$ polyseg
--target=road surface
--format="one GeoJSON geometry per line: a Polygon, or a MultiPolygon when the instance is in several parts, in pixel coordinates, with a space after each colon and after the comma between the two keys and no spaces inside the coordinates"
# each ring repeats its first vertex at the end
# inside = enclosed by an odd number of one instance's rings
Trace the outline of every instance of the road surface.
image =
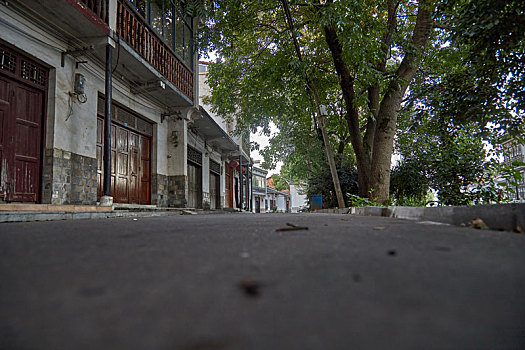
{"type": "Polygon", "coordinates": [[[197,350],[240,349],[525,349],[525,235],[421,223],[378,217],[304,213],[300,214],[257,214],[183,215],[160,217],[0,224],[0,349],[87,349],[168,349],[197,350]],[[309,228],[298,229],[286,224],[309,228]]]}

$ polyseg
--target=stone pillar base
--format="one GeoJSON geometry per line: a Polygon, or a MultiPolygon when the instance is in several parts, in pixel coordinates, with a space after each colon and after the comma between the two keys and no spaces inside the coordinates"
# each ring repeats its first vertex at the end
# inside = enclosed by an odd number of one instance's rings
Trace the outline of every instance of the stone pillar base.
{"type": "Polygon", "coordinates": [[[108,207],[112,207],[113,205],[113,197],[109,196],[103,196],[100,198],[100,202],[99,206],[108,207]]]}

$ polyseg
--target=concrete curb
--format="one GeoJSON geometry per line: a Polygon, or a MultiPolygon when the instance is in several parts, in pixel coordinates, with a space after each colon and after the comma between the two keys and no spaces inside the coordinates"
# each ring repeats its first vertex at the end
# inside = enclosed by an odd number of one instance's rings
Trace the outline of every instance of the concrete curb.
{"type": "Polygon", "coordinates": [[[519,227],[525,230],[525,203],[513,203],[511,204],[502,204],[467,206],[435,207],[398,207],[394,206],[384,207],[355,207],[339,209],[322,209],[315,211],[318,213],[326,213],[349,214],[367,216],[379,216],[419,221],[427,221],[436,222],[454,225],[467,225],[472,219],[481,218],[489,228],[496,230],[513,230],[519,227]]]}
{"type": "Polygon", "coordinates": [[[68,220],[87,219],[101,219],[110,218],[131,217],[129,218],[138,217],[167,216],[168,215],[180,215],[180,212],[176,211],[162,211],[148,212],[126,211],[120,210],[118,211],[108,211],[86,212],[65,212],[61,211],[35,212],[28,211],[12,212],[0,212],[0,223],[17,222],[44,221],[68,220]]]}

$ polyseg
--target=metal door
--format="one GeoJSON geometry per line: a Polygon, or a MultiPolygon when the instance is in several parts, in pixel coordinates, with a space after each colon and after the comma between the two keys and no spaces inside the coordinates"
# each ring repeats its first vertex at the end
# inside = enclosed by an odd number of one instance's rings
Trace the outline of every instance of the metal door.
{"type": "Polygon", "coordinates": [[[44,113],[44,93],[37,89],[25,85],[8,78],[0,77],[0,154],[0,198],[6,201],[29,202],[37,202],[39,198],[41,160],[42,128],[44,113]]]}

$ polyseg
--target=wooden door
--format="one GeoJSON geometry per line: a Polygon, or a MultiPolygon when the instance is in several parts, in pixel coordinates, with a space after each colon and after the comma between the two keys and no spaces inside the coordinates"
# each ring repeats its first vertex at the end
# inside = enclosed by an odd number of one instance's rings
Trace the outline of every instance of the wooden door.
{"type": "Polygon", "coordinates": [[[209,178],[210,201],[210,209],[214,210],[218,208],[219,207],[218,202],[219,197],[218,193],[219,185],[219,178],[216,174],[210,173],[209,178]]]}
{"type": "Polygon", "coordinates": [[[8,121],[10,118],[10,100],[9,96],[11,91],[9,82],[3,79],[0,79],[0,200],[6,200],[7,193],[10,188],[11,179],[8,175],[9,170],[12,165],[9,159],[9,133],[7,132],[8,128],[8,121]]]}
{"type": "MultiPolygon", "coordinates": [[[[147,137],[139,134],[123,126],[112,123],[111,128],[111,155],[112,159],[111,180],[111,194],[116,203],[146,204],[150,204],[151,192],[151,140],[147,137]]],[[[97,118],[97,157],[98,195],[99,199],[103,194],[103,156],[104,142],[103,138],[104,122],[102,118],[97,118]]]]}
{"type": "Polygon", "coordinates": [[[202,168],[199,166],[190,163],[189,162],[187,166],[188,178],[188,201],[187,206],[190,208],[201,208],[202,202],[201,198],[202,190],[202,168]]]}
{"type": "Polygon", "coordinates": [[[8,78],[0,77],[0,169],[0,198],[6,201],[29,202],[37,202],[39,198],[41,161],[42,131],[42,126],[44,114],[44,93],[37,89],[25,85],[8,78]]]}
{"type": "Polygon", "coordinates": [[[124,203],[132,203],[129,193],[130,172],[129,165],[129,144],[130,132],[123,127],[112,125],[116,136],[116,148],[112,149],[112,156],[115,156],[113,164],[116,165],[112,169],[112,176],[114,179],[115,187],[114,185],[115,191],[113,196],[117,202],[124,203]]]}
{"type": "Polygon", "coordinates": [[[150,204],[151,192],[151,139],[145,136],[140,136],[139,143],[140,164],[139,173],[140,182],[139,185],[139,204],[150,204]]]}
{"type": "Polygon", "coordinates": [[[226,161],[224,166],[225,172],[225,207],[229,208],[233,208],[233,170],[226,161]]]}

